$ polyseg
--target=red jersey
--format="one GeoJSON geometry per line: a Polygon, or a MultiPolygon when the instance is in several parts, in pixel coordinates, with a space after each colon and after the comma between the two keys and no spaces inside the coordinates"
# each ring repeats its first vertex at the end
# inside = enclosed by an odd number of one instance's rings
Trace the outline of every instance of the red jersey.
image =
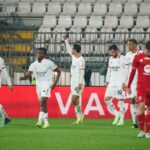
{"type": "Polygon", "coordinates": [[[138,73],[138,77],[137,86],[138,89],[142,89],[148,91],[146,90],[150,90],[150,58],[146,57],[144,53],[141,53],[135,56],[135,57],[132,65],[133,69],[137,69],[138,73]]]}

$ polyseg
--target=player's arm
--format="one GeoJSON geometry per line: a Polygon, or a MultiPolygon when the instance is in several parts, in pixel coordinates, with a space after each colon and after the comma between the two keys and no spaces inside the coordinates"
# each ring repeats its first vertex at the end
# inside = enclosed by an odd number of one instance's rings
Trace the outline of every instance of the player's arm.
{"type": "Polygon", "coordinates": [[[28,71],[25,75],[19,78],[20,81],[29,79],[33,72],[32,71],[28,71]]]}
{"type": "Polygon", "coordinates": [[[109,59],[109,63],[106,76],[106,86],[108,86],[111,76],[111,70],[110,61],[109,59]]]}
{"type": "Polygon", "coordinates": [[[69,54],[72,56],[72,49],[68,41],[68,37],[66,36],[64,36],[64,37],[66,48],[69,54]]]}
{"type": "Polygon", "coordinates": [[[13,88],[10,77],[7,71],[6,67],[4,67],[3,69],[2,67],[2,72],[6,80],[9,87],[10,91],[13,91],[13,88]]]}
{"type": "Polygon", "coordinates": [[[56,86],[61,74],[61,71],[58,67],[52,71],[56,72],[56,74],[57,74],[54,82],[51,87],[51,89],[54,89],[55,87],[56,86]]]}
{"type": "Polygon", "coordinates": [[[10,91],[13,91],[13,88],[10,77],[7,71],[4,60],[2,58],[2,61],[1,70],[6,80],[9,87],[10,91]]]}

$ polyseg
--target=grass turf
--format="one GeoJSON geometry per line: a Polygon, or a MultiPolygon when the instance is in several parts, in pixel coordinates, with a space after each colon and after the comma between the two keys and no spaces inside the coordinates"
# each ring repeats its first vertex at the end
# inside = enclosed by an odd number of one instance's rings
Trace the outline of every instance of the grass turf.
{"type": "Polygon", "coordinates": [[[46,129],[39,129],[35,127],[36,119],[14,119],[11,123],[3,128],[0,128],[0,150],[112,150],[110,149],[117,150],[146,150],[150,148],[150,139],[140,139],[136,138],[138,131],[137,129],[131,129],[131,121],[126,120],[125,125],[120,127],[111,125],[112,120],[85,120],[82,125],[71,125],[74,120],[70,119],[50,119],[50,128],[46,129]]]}

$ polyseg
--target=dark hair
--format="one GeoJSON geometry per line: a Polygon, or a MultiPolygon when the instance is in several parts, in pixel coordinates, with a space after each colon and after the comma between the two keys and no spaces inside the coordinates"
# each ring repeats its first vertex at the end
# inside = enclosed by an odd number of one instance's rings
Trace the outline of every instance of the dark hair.
{"type": "Polygon", "coordinates": [[[109,48],[109,52],[111,50],[118,51],[119,50],[117,46],[114,44],[113,46],[112,44],[109,48]]]}
{"type": "Polygon", "coordinates": [[[150,41],[147,41],[145,45],[146,48],[149,52],[150,50],[150,41]]]}
{"type": "Polygon", "coordinates": [[[41,51],[45,52],[46,55],[47,53],[47,49],[43,47],[39,47],[41,48],[37,48],[36,51],[40,50],[41,51]]]}
{"type": "Polygon", "coordinates": [[[132,42],[137,45],[137,40],[135,39],[130,39],[129,42],[132,42]]]}
{"type": "Polygon", "coordinates": [[[76,44],[73,45],[73,49],[75,49],[79,54],[81,51],[81,46],[80,45],[76,43],[76,44]]]}

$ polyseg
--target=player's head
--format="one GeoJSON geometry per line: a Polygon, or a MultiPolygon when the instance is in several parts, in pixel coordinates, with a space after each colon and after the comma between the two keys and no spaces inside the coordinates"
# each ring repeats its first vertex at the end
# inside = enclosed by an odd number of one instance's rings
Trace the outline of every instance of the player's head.
{"type": "Polygon", "coordinates": [[[39,48],[37,48],[36,51],[37,59],[41,60],[46,57],[47,51],[47,49],[43,47],[39,48]]]}
{"type": "Polygon", "coordinates": [[[148,41],[147,43],[146,41],[145,47],[145,51],[144,52],[147,57],[150,57],[150,41],[148,41]]]}
{"type": "Polygon", "coordinates": [[[117,46],[115,45],[111,45],[109,48],[109,53],[112,57],[116,58],[118,55],[119,50],[117,46]]]}
{"type": "Polygon", "coordinates": [[[79,54],[80,52],[81,54],[81,46],[77,43],[76,42],[73,46],[72,50],[72,54],[75,55],[79,54]]]}
{"type": "Polygon", "coordinates": [[[128,47],[129,51],[133,51],[137,49],[137,41],[134,39],[130,39],[128,42],[128,47]]]}

